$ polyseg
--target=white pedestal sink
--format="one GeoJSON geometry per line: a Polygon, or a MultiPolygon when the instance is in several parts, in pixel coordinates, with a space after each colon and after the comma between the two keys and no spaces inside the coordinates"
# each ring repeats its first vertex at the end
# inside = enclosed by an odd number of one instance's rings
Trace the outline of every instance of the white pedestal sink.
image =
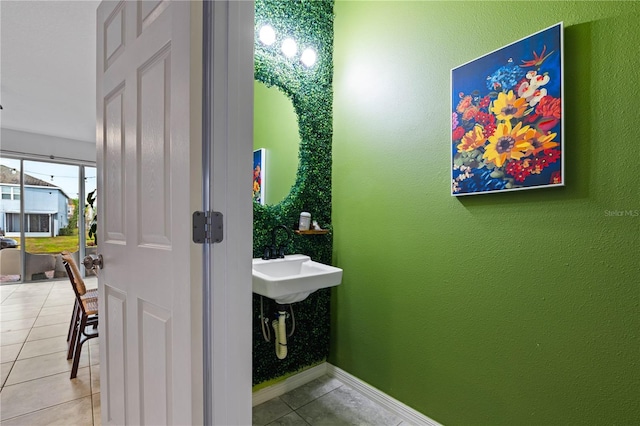
{"type": "Polygon", "coordinates": [[[319,289],[339,285],[342,278],[342,269],[314,261],[308,256],[297,254],[288,255],[283,258],[266,260],[258,258],[254,259],[252,271],[253,279],[253,292],[270,298],[281,304],[289,304],[303,300],[310,294],[319,289]]]}

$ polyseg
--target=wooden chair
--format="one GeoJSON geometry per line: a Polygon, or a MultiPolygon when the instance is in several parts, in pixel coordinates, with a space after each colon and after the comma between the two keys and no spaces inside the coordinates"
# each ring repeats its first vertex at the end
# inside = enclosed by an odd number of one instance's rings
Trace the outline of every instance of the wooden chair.
{"type": "MultiPolygon", "coordinates": [[[[67,338],[68,350],[68,354],[67,359],[71,359],[74,347],[71,343],[76,341],[72,337],[74,336],[75,326],[80,319],[81,311],[80,302],[79,304],[78,300],[76,296],[73,310],[68,332],[67,338]]],[[[98,289],[92,289],[91,290],[87,290],[85,294],[82,298],[85,299],[97,299],[98,295],[98,289]]],[[[63,266],[66,268],[63,262],[63,266]]]]}
{"type": "MultiPolygon", "coordinates": [[[[85,292],[82,296],[83,299],[90,298],[98,298],[98,293],[97,289],[93,289],[87,290],[81,277],[75,261],[77,252],[73,253],[67,251],[63,251],[58,258],[66,276],[70,277],[69,273],[66,270],[65,262],[75,266],[78,271],[79,280],[78,281],[85,292]]],[[[74,345],[71,344],[76,341],[71,337],[76,335],[74,334],[75,326],[80,319],[81,309],[77,298],[76,296],[67,338],[68,348],[68,355],[67,359],[71,359],[73,354],[74,345]]]]}
{"type": "Polygon", "coordinates": [[[73,358],[73,363],[71,373],[71,379],[76,378],[81,353],[82,345],[88,340],[92,338],[98,337],[98,301],[97,294],[95,290],[88,292],[85,285],[78,268],[71,254],[67,252],[62,252],[62,259],[76,297],[76,300],[72,316],[68,338],[68,353],[67,359],[73,358]],[[87,333],[86,328],[92,326],[93,332],[87,333]]]}

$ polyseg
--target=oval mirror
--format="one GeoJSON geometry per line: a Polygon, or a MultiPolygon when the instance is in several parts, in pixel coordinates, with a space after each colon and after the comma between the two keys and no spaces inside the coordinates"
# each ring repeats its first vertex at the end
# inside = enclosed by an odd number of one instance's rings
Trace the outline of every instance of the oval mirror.
{"type": "Polygon", "coordinates": [[[300,141],[297,116],[291,101],[277,86],[269,87],[258,81],[254,81],[254,150],[264,148],[266,155],[262,166],[264,170],[264,179],[262,183],[264,186],[265,204],[274,205],[286,198],[295,182],[298,165],[298,156],[300,141]]]}

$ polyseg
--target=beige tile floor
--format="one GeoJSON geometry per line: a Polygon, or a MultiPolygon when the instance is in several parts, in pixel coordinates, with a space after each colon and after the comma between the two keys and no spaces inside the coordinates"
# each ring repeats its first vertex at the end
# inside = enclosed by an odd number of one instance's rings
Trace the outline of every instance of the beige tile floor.
{"type": "MultiPolygon", "coordinates": [[[[74,297],[69,281],[65,279],[19,284],[5,284],[0,287],[0,387],[0,425],[79,425],[100,425],[99,339],[91,339],[84,345],[77,377],[70,380],[71,361],[66,359],[66,337],[74,301],[74,297]]],[[[87,278],[86,283],[88,288],[95,288],[97,284],[95,278],[87,278]]]]}

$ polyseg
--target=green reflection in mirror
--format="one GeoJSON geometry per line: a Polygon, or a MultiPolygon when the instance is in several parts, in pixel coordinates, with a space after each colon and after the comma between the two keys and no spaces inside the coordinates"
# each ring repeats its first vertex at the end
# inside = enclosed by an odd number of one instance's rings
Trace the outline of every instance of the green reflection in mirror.
{"type": "Polygon", "coordinates": [[[297,118],[292,102],[283,92],[276,87],[268,87],[262,83],[255,80],[254,85],[254,149],[266,148],[265,179],[265,203],[271,205],[281,202],[289,193],[295,181],[298,164],[298,154],[300,141],[297,118]]]}

